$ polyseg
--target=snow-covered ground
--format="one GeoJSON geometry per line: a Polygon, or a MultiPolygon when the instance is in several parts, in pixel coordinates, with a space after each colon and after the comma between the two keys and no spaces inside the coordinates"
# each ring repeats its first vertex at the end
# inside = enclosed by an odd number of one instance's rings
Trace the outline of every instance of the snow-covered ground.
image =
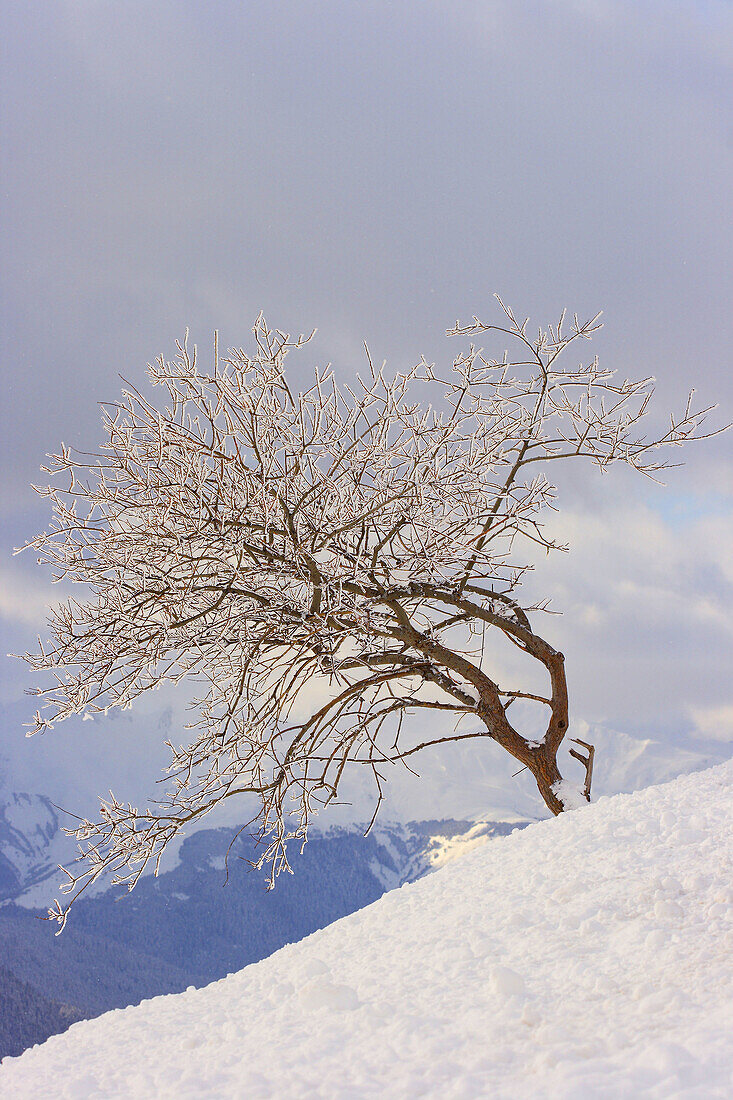
{"type": "Polygon", "coordinates": [[[153,1000],[79,1024],[0,1066],[0,1094],[19,1097],[118,1098],[345,1098],[531,1098],[574,1100],[645,1098],[729,1099],[733,1085],[733,762],[656,787],[610,799],[480,845],[427,878],[386,895],[373,905],[205,989],[153,1000]]]}

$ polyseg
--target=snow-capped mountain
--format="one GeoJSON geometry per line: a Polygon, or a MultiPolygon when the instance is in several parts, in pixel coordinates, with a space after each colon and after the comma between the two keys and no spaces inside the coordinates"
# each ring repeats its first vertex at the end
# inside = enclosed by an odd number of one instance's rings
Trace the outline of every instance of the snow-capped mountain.
{"type": "Polygon", "coordinates": [[[68,839],[61,831],[58,812],[49,799],[39,794],[13,793],[0,802],[0,902],[17,897],[30,888],[57,873],[58,864],[74,851],[68,839]]]}
{"type": "MultiPolygon", "coordinates": [[[[385,800],[376,824],[379,831],[423,820],[503,823],[510,825],[542,819],[549,815],[528,772],[517,771],[515,759],[487,739],[446,744],[420,758],[417,775],[405,768],[395,768],[385,788],[385,800]]],[[[65,864],[76,856],[76,844],[62,833],[61,826],[73,825],[73,819],[55,808],[45,794],[18,793],[0,796],[0,902],[13,897],[25,904],[44,907],[53,896],[58,864],[65,864]]],[[[572,734],[596,745],[593,797],[625,793],[717,764],[730,756],[730,745],[720,740],[699,738],[681,732],[676,738],[634,737],[599,724],[576,723],[572,734]]],[[[328,835],[330,829],[341,827],[358,832],[373,814],[375,793],[370,778],[356,771],[346,784],[342,802],[332,806],[315,819],[312,836],[328,835]]],[[[208,832],[217,826],[232,828],[252,816],[257,806],[232,799],[199,822],[198,828],[208,832]]],[[[95,794],[107,788],[89,787],[88,776],[83,797],[81,780],[76,797],[61,800],[74,812],[95,814],[95,794]]],[[[580,766],[568,756],[563,761],[563,773],[571,780],[580,778],[580,766]]],[[[173,867],[180,848],[179,841],[163,859],[163,869],[173,867]]],[[[168,734],[172,719],[166,710],[157,724],[168,734]]],[[[114,792],[124,796],[124,781],[121,787],[114,792]]],[[[387,880],[392,883],[392,873],[387,869],[387,880]]],[[[293,869],[297,875],[297,854],[293,869]]]]}
{"type": "Polygon", "coordinates": [[[217,1096],[300,1100],[434,1097],[539,1100],[699,1097],[728,1098],[733,1068],[733,799],[733,761],[629,796],[618,796],[484,843],[438,872],[387,894],[373,905],[217,983],[80,1023],[0,1067],[0,1089],[11,1095],[55,1095],[62,1099],[217,1096]]]}

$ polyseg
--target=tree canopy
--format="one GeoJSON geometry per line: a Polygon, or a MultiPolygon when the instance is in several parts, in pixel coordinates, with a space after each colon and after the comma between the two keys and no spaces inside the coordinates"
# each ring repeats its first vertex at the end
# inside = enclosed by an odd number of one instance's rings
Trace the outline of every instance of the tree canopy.
{"type": "MultiPolygon", "coordinates": [[[[74,897],[102,873],[131,887],[180,830],[225,799],[247,793],[258,798],[259,866],[270,864],[270,883],[288,864],[287,841],[304,840],[314,811],[337,798],[346,768],[367,768],[374,778],[376,814],[389,764],[411,762],[428,745],[465,738],[490,737],[528,769],[553,814],[573,804],[573,791],[558,770],[557,753],[570,725],[565,658],[533,625],[547,605],[522,603],[522,580],[530,566],[532,547],[557,550],[544,521],[556,498],[549,476],[558,461],[585,460],[603,469],[618,462],[652,477],[668,464],[670,449],[703,435],[707,408],[686,407],[660,435],[641,434],[654,380],[620,380],[596,361],[570,363],[567,348],[590,340],[600,321],[565,317],[530,336],[527,323],[502,304],[499,323],[455,324],[449,337],[496,338],[511,349],[492,359],[475,342],[463,347],[446,372],[422,359],[409,371],[392,373],[368,360],[362,377],[339,386],[330,368],[316,369],[310,387],[294,393],[285,372],[286,356],[309,341],[269,329],[262,315],[254,323],[254,350],[232,349],[205,367],[185,339],[171,363],[161,357],[148,371],[158,402],[127,383],[120,401],[104,406],[104,442],[95,456],[62,447],[46,469],[52,481],[37,488],[54,506],[51,527],[29,543],[58,578],[82,583],[85,593],[52,611],[49,641],[24,658],[53,682],[34,691],[42,700],[32,732],[42,731],[73,715],[129,706],[145,691],[185,679],[195,686],[197,714],[185,743],[172,743],[166,795],[142,810],[109,795],[96,821],[84,820],[75,831],[82,853],[64,888],[74,897]],[[499,682],[482,655],[487,632],[496,632],[543,668],[547,687],[541,694],[499,682]],[[512,723],[510,705],[530,699],[547,714],[541,738],[512,723]],[[443,732],[427,738],[409,717],[424,710],[445,712],[443,732]]],[[[586,776],[585,793],[589,797],[592,750],[587,745],[586,776]]],[[[58,901],[52,914],[63,922],[66,911],[58,901]]]]}

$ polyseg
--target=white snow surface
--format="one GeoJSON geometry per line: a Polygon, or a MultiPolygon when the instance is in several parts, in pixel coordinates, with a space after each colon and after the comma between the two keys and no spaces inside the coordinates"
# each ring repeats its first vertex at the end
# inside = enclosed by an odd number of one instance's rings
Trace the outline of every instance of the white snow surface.
{"type": "Polygon", "coordinates": [[[319,1098],[439,1098],[447,1100],[637,1098],[729,1099],[733,1088],[733,760],[725,764],[629,795],[619,795],[484,843],[425,879],[393,891],[371,906],[204,989],[158,998],[81,1023],[0,1066],[0,1096],[90,1098],[319,1098]]]}

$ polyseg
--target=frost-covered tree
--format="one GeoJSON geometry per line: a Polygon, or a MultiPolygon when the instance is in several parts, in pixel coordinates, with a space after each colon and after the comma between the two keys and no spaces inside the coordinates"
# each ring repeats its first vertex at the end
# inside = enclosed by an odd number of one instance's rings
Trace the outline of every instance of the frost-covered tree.
{"type": "MultiPolygon", "coordinates": [[[[313,811],[337,798],[346,767],[366,768],[374,778],[377,809],[389,765],[411,762],[429,744],[488,736],[530,771],[547,806],[556,815],[569,806],[571,787],[560,774],[557,757],[570,722],[564,656],[534,625],[546,605],[522,603],[520,587],[535,548],[558,549],[544,522],[556,494],[547,474],[562,460],[627,465],[650,476],[668,464],[666,450],[701,435],[706,409],[687,408],[653,439],[638,434],[653,390],[652,379],[622,382],[596,362],[569,364],[562,354],[597,331],[599,322],[565,318],[530,337],[527,324],[504,306],[500,324],[456,324],[449,336],[497,338],[513,350],[494,360],[471,343],[444,373],[423,360],[406,373],[389,374],[371,364],[354,384],[338,386],[330,369],[317,370],[308,389],[294,393],[284,371],[287,353],[308,343],[270,330],[261,315],[254,326],[254,350],[233,349],[204,367],[184,341],[172,363],[160,358],[148,374],[163,398],[156,403],[128,384],[119,403],[104,407],[105,442],[95,457],[62,448],[45,469],[52,483],[37,490],[52,500],[54,516],[50,529],[29,543],[58,578],[83,583],[85,595],[52,612],[50,641],[25,658],[35,671],[51,671],[53,683],[34,692],[43,698],[32,733],[75,715],[128,706],[145,691],[186,678],[199,687],[189,744],[173,745],[167,794],[144,810],[110,797],[101,803],[98,821],[83,820],[75,832],[82,853],[64,888],[72,898],[103,873],[132,888],[144,869],[186,825],[232,795],[257,795],[261,865],[270,864],[270,883],[287,864],[287,841],[305,838],[313,811]],[[493,631],[541,667],[547,688],[540,692],[501,682],[482,652],[484,640],[493,631]],[[543,709],[544,735],[526,731],[509,709],[519,699],[543,709]],[[445,716],[439,733],[427,735],[413,716],[429,709],[445,716]]],[[[592,748],[571,751],[586,765],[584,796],[590,796],[592,748]]],[[[63,923],[66,910],[57,902],[53,914],[63,923]]]]}

